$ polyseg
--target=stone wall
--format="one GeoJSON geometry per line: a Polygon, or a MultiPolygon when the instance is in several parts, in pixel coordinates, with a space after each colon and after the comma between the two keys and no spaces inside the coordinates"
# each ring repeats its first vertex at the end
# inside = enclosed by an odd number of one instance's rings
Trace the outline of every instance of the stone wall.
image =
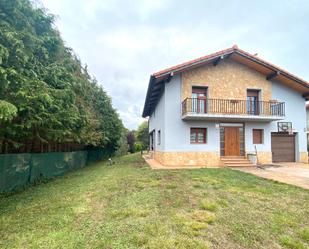
{"type": "Polygon", "coordinates": [[[235,99],[246,100],[247,93],[247,89],[257,89],[261,90],[261,101],[267,101],[271,100],[271,82],[266,80],[265,76],[248,67],[230,59],[225,59],[216,66],[210,64],[193,69],[182,73],[182,99],[191,97],[192,86],[203,86],[208,87],[208,98],[215,99],[235,99]]]}
{"type": "MultiPolygon", "coordinates": [[[[272,164],[272,153],[270,152],[258,152],[258,163],[261,164],[272,164]]],[[[300,152],[299,162],[308,164],[308,153],[306,152],[300,152]]]]}
{"type": "Polygon", "coordinates": [[[162,165],[167,166],[195,166],[214,167],[218,167],[222,166],[222,162],[220,161],[220,157],[219,152],[166,152],[156,151],[154,154],[154,159],[161,163],[162,165]]]}
{"type": "Polygon", "coordinates": [[[272,164],[272,152],[259,152],[257,153],[258,155],[258,164],[272,164]]]}
{"type": "Polygon", "coordinates": [[[300,152],[300,156],[299,160],[300,162],[308,164],[308,152],[300,152]]]}

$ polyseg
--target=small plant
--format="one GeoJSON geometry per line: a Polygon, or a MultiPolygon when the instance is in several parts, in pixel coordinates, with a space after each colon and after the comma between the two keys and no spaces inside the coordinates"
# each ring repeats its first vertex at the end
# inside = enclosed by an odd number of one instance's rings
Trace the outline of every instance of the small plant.
{"type": "Polygon", "coordinates": [[[168,183],[170,184],[166,185],[166,188],[169,189],[176,189],[177,188],[177,184],[175,183],[168,183]]]}
{"type": "Polygon", "coordinates": [[[308,243],[309,243],[309,228],[306,228],[302,230],[299,232],[299,237],[304,241],[308,243]]]}
{"type": "Polygon", "coordinates": [[[207,228],[208,224],[207,226],[207,223],[205,223],[193,221],[194,222],[187,223],[187,224],[192,230],[196,231],[201,230],[207,228]]]}
{"type": "Polygon", "coordinates": [[[306,247],[299,241],[288,236],[284,236],[280,238],[280,243],[287,248],[292,249],[306,249],[306,247]]]}
{"type": "Polygon", "coordinates": [[[217,217],[213,214],[209,212],[205,211],[195,211],[192,216],[192,217],[195,221],[202,222],[210,224],[214,222],[216,218],[217,217]]]}
{"type": "Polygon", "coordinates": [[[209,202],[205,200],[203,200],[200,204],[200,209],[205,210],[212,211],[216,211],[218,208],[217,204],[212,202],[209,202]]]}

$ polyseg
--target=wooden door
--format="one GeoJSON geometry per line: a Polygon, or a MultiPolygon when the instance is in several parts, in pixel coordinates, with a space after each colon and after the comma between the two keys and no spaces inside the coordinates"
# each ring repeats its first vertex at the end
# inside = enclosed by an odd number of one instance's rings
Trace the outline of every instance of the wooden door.
{"type": "Polygon", "coordinates": [[[240,156],[240,138],[239,127],[225,127],[224,129],[224,133],[225,151],[225,156],[240,156]]]}

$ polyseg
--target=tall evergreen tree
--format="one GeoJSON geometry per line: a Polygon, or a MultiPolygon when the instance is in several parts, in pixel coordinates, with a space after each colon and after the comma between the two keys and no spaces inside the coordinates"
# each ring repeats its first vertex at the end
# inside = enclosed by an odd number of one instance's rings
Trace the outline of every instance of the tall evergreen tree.
{"type": "Polygon", "coordinates": [[[0,0],[0,148],[1,152],[15,151],[20,152],[37,150],[38,145],[43,150],[59,150],[55,144],[60,144],[116,148],[121,135],[122,123],[112,105],[110,99],[102,88],[88,73],[72,50],[65,46],[58,32],[54,27],[54,16],[46,13],[44,9],[34,8],[28,0],[0,0]]]}

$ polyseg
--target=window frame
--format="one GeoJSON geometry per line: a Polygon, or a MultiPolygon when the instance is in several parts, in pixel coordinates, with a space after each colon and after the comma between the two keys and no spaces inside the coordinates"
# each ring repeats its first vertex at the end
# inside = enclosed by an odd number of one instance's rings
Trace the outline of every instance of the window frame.
{"type": "Polygon", "coordinates": [[[203,127],[191,127],[190,130],[190,144],[207,144],[207,128],[203,127]],[[200,130],[204,131],[203,132],[203,142],[199,142],[198,139],[198,135],[200,130]],[[191,135],[193,131],[196,134],[195,141],[191,141],[191,135]]]}
{"type": "Polygon", "coordinates": [[[252,129],[252,143],[256,145],[259,144],[264,144],[264,129],[252,129]],[[260,140],[258,143],[255,139],[255,135],[253,134],[258,131],[260,132],[259,136],[260,134],[260,140]]]}
{"type": "Polygon", "coordinates": [[[205,95],[203,97],[207,98],[208,92],[208,87],[206,86],[192,86],[191,90],[191,94],[201,94],[205,95]]]}

